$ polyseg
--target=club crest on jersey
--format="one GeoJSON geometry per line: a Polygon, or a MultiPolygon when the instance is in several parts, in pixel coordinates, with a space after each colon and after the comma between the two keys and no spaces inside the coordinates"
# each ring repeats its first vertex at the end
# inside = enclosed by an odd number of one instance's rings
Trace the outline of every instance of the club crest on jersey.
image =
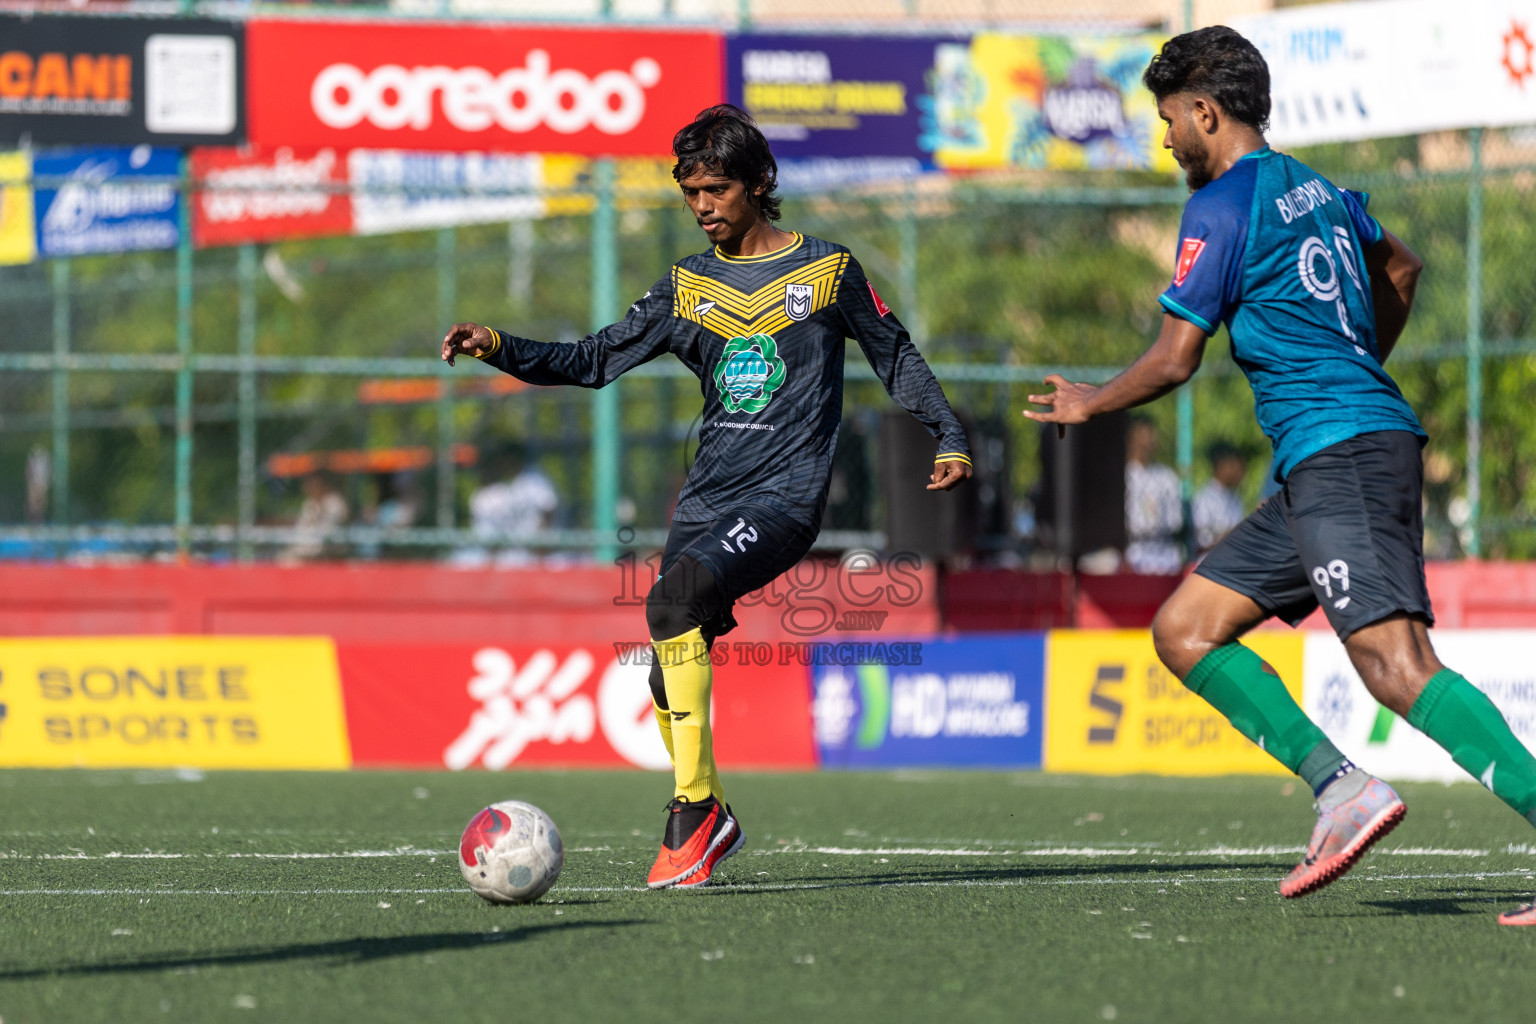
{"type": "Polygon", "coordinates": [[[814,290],[812,284],[786,284],[784,309],[787,316],[793,321],[803,321],[811,315],[814,290]]]}
{"type": "Polygon", "coordinates": [[[1182,242],[1176,266],[1173,282],[1176,287],[1182,285],[1200,257],[1207,244],[1205,240],[1190,238],[1185,238],[1182,242]]]}
{"type": "Polygon", "coordinates": [[[750,337],[733,337],[727,342],[714,370],[714,380],[727,413],[756,413],[768,405],[774,393],[784,382],[786,370],[783,360],[778,356],[776,342],[769,334],[755,334],[750,337]]]}

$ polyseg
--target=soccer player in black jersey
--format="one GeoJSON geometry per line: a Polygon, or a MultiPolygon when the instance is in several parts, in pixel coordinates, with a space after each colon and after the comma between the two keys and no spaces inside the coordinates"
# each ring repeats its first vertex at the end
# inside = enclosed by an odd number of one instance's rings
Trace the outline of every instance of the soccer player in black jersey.
{"type": "Polygon", "coordinates": [[[777,166],[765,138],[746,114],[729,104],[704,110],[674,136],[675,179],[712,248],[679,261],[617,322],[573,344],[540,343],[474,323],[455,324],[443,339],[440,356],[449,363],[466,353],[532,384],[602,387],[636,366],[670,351],[700,378],[705,403],[698,451],[677,503],[658,578],[647,596],[647,621],[656,655],[650,682],[659,727],[674,766],[676,784],[660,851],[647,880],[652,888],[707,885],[717,864],[741,848],[745,834],[725,800],[711,745],[709,644],[734,627],[733,601],[769,583],[807,554],[820,529],[841,413],[845,337],[854,337],[891,397],[926,425],[938,444],[928,490],[950,490],[972,474],[967,438],[929,367],[846,247],[778,228],[777,166]]]}

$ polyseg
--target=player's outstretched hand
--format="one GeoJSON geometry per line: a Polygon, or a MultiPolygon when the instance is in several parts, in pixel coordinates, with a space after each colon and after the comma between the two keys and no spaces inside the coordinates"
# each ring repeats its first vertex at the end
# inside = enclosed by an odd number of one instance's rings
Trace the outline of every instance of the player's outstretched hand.
{"type": "Polygon", "coordinates": [[[1043,411],[1025,409],[1022,416],[1040,422],[1058,424],[1058,437],[1064,437],[1066,425],[1086,422],[1092,415],[1088,410],[1088,401],[1098,388],[1092,385],[1069,381],[1057,373],[1046,377],[1044,383],[1057,389],[1049,394],[1028,395],[1028,402],[1049,407],[1043,411]]]}
{"type": "Polygon", "coordinates": [[[492,347],[494,343],[490,329],[481,325],[470,323],[459,323],[452,326],[443,339],[441,346],[441,358],[451,366],[455,364],[455,360],[458,355],[467,355],[476,356],[492,347]]]}
{"type": "Polygon", "coordinates": [[[936,462],[931,476],[931,480],[926,489],[932,491],[938,490],[943,491],[950,491],[972,475],[971,465],[957,460],[948,461],[936,462]]]}

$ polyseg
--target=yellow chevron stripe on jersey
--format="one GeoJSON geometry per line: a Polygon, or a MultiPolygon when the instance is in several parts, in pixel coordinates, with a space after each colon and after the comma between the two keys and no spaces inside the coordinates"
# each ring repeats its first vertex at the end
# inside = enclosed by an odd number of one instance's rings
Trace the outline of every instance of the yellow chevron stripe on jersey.
{"type": "Polygon", "coordinates": [[[835,252],[784,275],[747,294],[712,278],[674,266],[675,295],[673,315],[696,322],[726,338],[762,333],[772,334],[796,322],[785,310],[786,288],[791,284],[808,285],[813,289],[808,316],[835,303],[841,277],[849,259],[847,252],[835,252]]]}

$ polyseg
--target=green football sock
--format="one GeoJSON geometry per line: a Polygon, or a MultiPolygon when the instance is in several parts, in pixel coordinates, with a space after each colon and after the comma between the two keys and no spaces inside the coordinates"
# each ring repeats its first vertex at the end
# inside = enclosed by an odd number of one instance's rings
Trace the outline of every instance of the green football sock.
{"type": "Polygon", "coordinates": [[[1223,714],[1236,729],[1294,773],[1299,774],[1317,793],[1347,761],[1297,704],[1272,668],[1247,647],[1234,643],[1217,648],[1203,657],[1190,673],[1184,684],[1223,714]]]}
{"type": "Polygon", "coordinates": [[[1410,710],[1407,721],[1450,753],[1454,761],[1519,813],[1536,825],[1536,760],[1512,732],[1501,713],[1488,697],[1452,669],[1441,669],[1428,682],[1410,710]]]}

